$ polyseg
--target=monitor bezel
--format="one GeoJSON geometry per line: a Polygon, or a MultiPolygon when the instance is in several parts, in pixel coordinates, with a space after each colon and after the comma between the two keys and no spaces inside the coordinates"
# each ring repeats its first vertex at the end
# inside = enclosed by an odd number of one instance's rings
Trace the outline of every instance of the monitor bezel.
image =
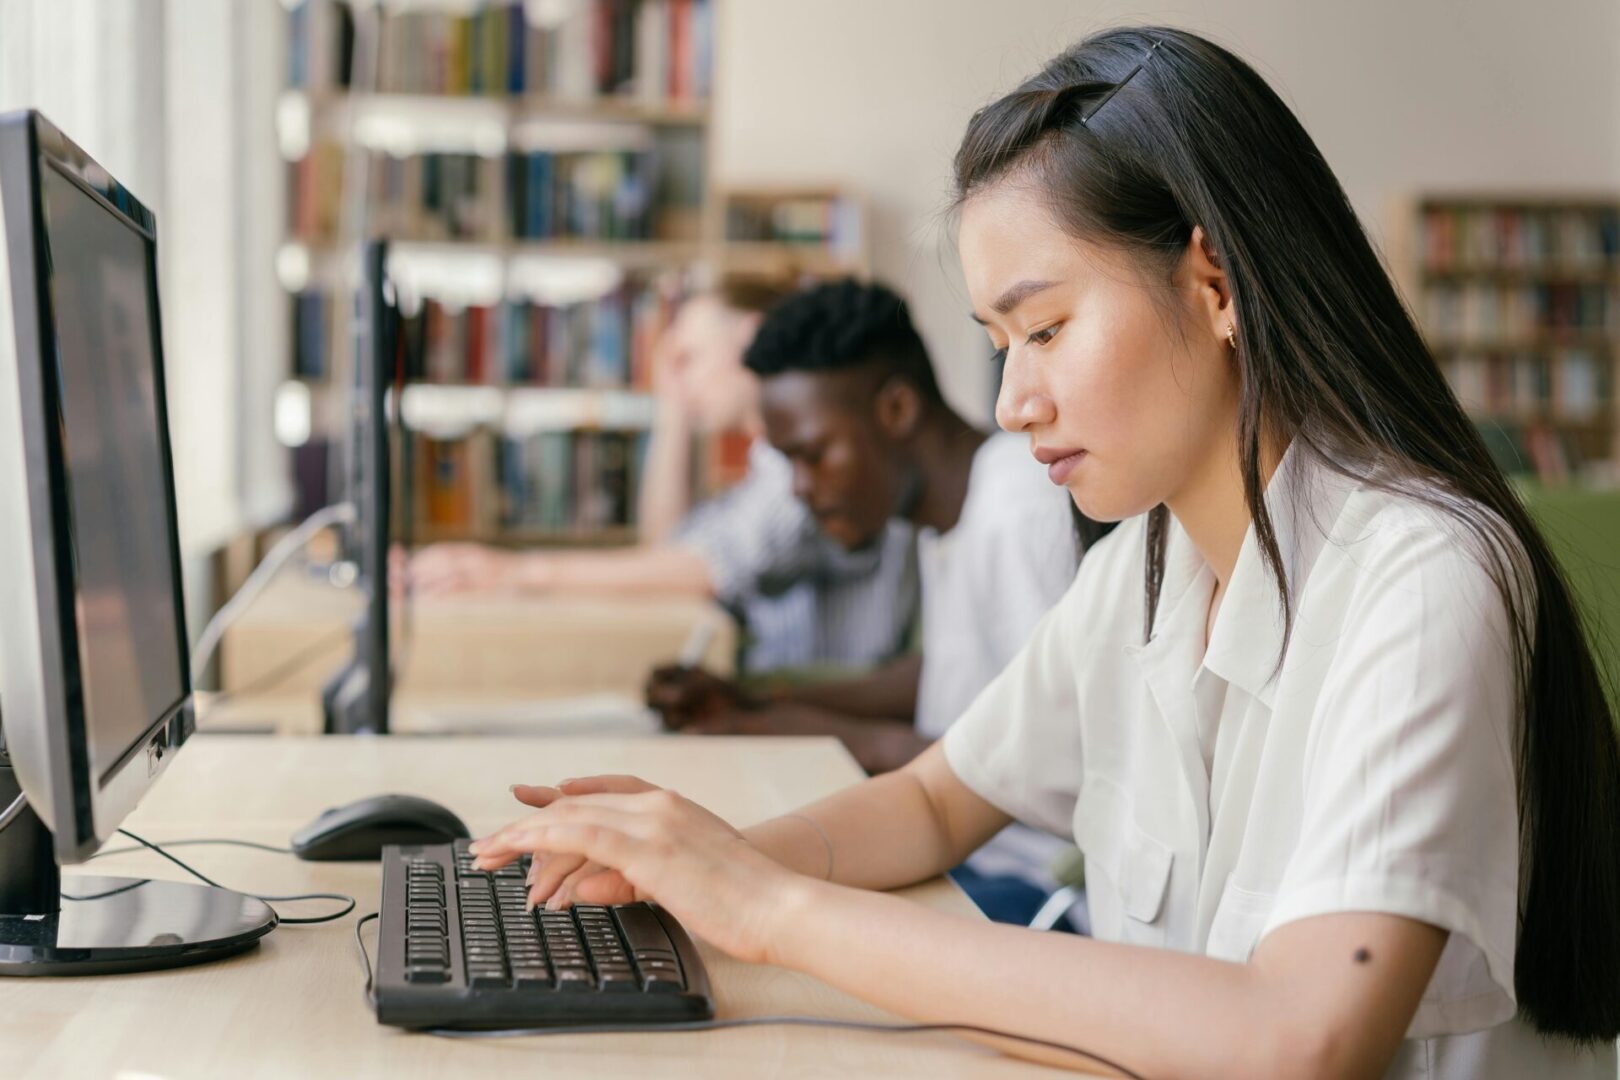
{"type": "Polygon", "coordinates": [[[11,278],[5,304],[14,337],[3,346],[13,348],[22,467],[26,474],[26,535],[11,531],[11,547],[22,547],[28,557],[0,570],[24,602],[12,605],[0,634],[8,659],[0,683],[5,709],[0,721],[19,781],[35,810],[51,830],[59,863],[87,859],[115,830],[164,770],[195,727],[170,437],[157,275],[155,219],[148,208],[36,110],[0,118],[0,212],[4,212],[8,267],[30,269],[11,278]],[[70,493],[56,366],[55,322],[48,282],[42,176],[50,168],[142,236],[152,309],[154,387],[166,530],[168,534],[180,696],[96,776],[92,771],[80,670],[81,635],[75,605],[79,584],[72,556],[70,493]],[[25,647],[14,655],[13,639],[25,647]],[[37,632],[20,625],[31,619],[37,632]]]}

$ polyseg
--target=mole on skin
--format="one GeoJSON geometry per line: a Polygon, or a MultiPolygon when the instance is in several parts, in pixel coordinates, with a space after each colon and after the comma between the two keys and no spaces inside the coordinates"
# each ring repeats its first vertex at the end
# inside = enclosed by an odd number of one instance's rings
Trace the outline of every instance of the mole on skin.
{"type": "Polygon", "coordinates": [[[1360,964],[1364,964],[1370,961],[1371,957],[1370,950],[1364,947],[1357,950],[1354,954],[1354,960],[1360,964]]]}

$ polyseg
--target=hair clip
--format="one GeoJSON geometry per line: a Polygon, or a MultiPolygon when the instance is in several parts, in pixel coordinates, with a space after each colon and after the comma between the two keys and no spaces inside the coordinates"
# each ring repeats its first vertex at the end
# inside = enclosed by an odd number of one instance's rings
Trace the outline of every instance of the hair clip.
{"type": "Polygon", "coordinates": [[[1131,70],[1124,78],[1108,90],[1094,108],[1087,114],[1082,115],[1080,121],[1082,125],[1087,125],[1107,103],[1135,77],[1152,57],[1162,42],[1160,39],[1156,39],[1146,55],[1131,70]]]}

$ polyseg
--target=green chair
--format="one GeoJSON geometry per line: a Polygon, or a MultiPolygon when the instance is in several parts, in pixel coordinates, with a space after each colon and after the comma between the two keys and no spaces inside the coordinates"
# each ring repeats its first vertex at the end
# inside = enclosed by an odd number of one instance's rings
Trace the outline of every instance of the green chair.
{"type": "Polygon", "coordinates": [[[1529,480],[1515,481],[1531,513],[1567,574],[1616,712],[1620,714],[1620,491],[1570,487],[1544,487],[1529,480]]]}

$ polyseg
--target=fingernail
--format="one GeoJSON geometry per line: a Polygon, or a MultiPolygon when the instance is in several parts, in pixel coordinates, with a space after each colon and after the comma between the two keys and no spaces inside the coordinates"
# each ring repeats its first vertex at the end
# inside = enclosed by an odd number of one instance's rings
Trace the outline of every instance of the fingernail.
{"type": "Polygon", "coordinates": [[[533,886],[538,872],[538,867],[532,866],[526,875],[526,885],[533,886]]]}
{"type": "Polygon", "coordinates": [[[537,905],[537,900],[532,893],[526,896],[525,905],[525,914],[533,912],[537,905]]]}
{"type": "Polygon", "coordinates": [[[560,781],[558,785],[559,787],[564,786],[569,784],[574,783],[576,778],[567,778],[560,781]]]}
{"type": "Polygon", "coordinates": [[[468,850],[470,854],[477,855],[483,848],[483,841],[475,841],[469,845],[468,850]]]}
{"type": "Polygon", "coordinates": [[[545,907],[547,911],[556,911],[561,909],[563,900],[561,890],[552,896],[546,903],[545,907]]]}

